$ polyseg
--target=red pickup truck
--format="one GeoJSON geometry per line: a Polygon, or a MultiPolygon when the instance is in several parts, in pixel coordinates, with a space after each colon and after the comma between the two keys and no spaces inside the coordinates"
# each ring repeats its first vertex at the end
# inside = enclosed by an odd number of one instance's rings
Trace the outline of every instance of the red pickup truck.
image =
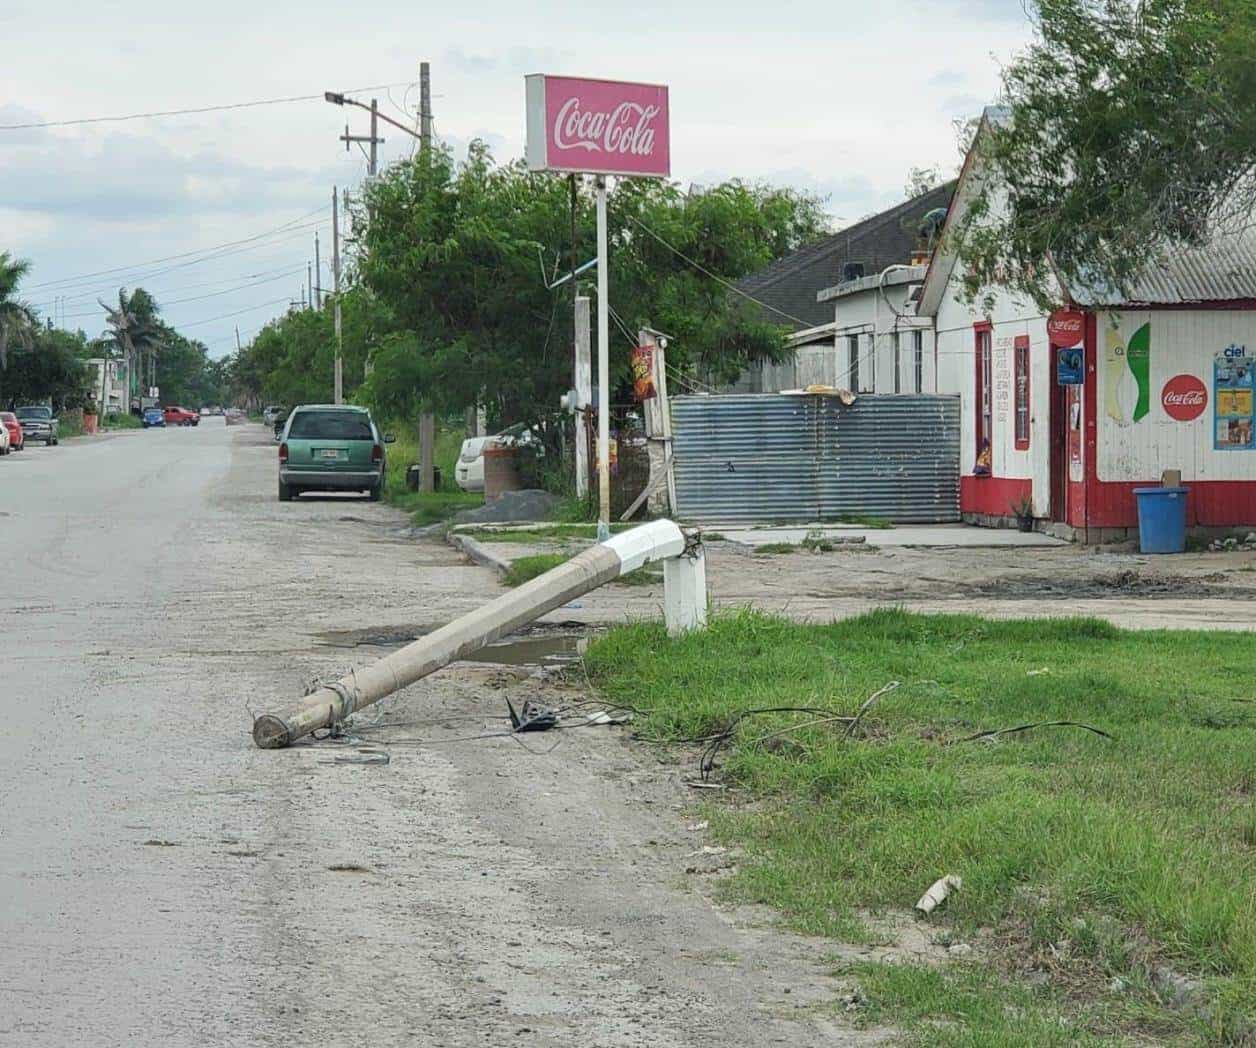
{"type": "Polygon", "coordinates": [[[173,405],[163,408],[163,415],[166,425],[198,426],[200,419],[199,414],[177,405],[173,405]]]}

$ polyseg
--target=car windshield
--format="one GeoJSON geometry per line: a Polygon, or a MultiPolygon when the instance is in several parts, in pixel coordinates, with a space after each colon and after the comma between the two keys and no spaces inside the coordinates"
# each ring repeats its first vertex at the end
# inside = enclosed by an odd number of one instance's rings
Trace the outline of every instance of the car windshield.
{"type": "Polygon", "coordinates": [[[10,412],[0,412],[0,420],[7,422],[17,421],[16,416],[10,412]]]}
{"type": "Polygon", "coordinates": [[[21,407],[17,409],[16,414],[19,419],[39,419],[46,420],[51,418],[51,409],[47,407],[21,407]]]}
{"type": "Polygon", "coordinates": [[[291,420],[289,438],[308,439],[357,440],[373,440],[374,436],[368,416],[363,413],[331,410],[323,411],[299,411],[291,420]]]}

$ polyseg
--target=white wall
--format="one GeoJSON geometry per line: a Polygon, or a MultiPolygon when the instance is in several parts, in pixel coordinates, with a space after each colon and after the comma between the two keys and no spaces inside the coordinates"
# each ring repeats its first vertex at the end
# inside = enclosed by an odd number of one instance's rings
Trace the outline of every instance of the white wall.
{"type": "Polygon", "coordinates": [[[1129,482],[1158,482],[1163,469],[1180,469],[1184,480],[1256,480],[1256,450],[1219,450],[1214,447],[1216,391],[1213,370],[1214,356],[1232,346],[1245,347],[1247,359],[1256,358],[1256,313],[1244,310],[1128,310],[1101,312],[1097,315],[1098,475],[1100,481],[1129,482]],[[1175,421],[1163,408],[1162,393],[1167,380],[1184,373],[1201,379],[1207,391],[1207,404],[1201,417],[1191,421],[1175,421]],[[1144,324],[1150,325],[1149,413],[1133,422],[1138,393],[1137,383],[1124,360],[1124,350],[1133,334],[1144,324]]]}
{"type": "Polygon", "coordinates": [[[913,285],[894,284],[885,288],[885,297],[881,298],[875,289],[848,294],[833,300],[835,315],[835,351],[837,366],[836,385],[845,387],[851,378],[849,338],[858,338],[859,368],[859,387],[855,393],[895,393],[895,362],[893,333],[898,332],[900,339],[900,374],[899,393],[936,392],[936,378],[933,365],[933,329],[927,318],[917,318],[907,300],[913,285]],[[922,388],[916,388],[912,333],[915,329],[922,331],[922,388]]]}
{"type": "Polygon", "coordinates": [[[935,317],[938,364],[938,391],[962,395],[961,472],[972,475],[976,458],[976,343],[974,324],[985,319],[992,322],[992,381],[994,394],[991,444],[993,477],[1032,479],[1035,514],[1048,515],[1050,486],[1049,411],[1051,384],[1049,344],[1046,331],[1046,318],[1032,303],[1006,295],[996,295],[989,314],[963,302],[956,291],[957,271],[935,317]],[[1023,335],[1029,338],[1030,374],[1030,440],[1028,450],[1016,450],[1013,388],[1014,370],[1013,349],[1015,337],[1023,335]]]}

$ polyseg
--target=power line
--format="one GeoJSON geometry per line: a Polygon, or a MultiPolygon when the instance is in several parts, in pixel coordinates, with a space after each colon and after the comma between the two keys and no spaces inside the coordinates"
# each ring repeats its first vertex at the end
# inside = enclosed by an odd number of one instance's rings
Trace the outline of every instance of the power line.
{"type": "MultiPolygon", "coordinates": [[[[70,126],[198,114],[323,99],[322,92],[317,94],[281,97],[201,107],[74,119],[57,121],[32,122],[19,124],[0,125],[0,131],[9,131],[70,126]]],[[[342,94],[351,94],[374,90],[385,90],[392,87],[409,86],[410,80],[393,83],[346,89],[342,94]]]]}
{"type": "MultiPolygon", "coordinates": [[[[282,272],[287,273],[296,271],[291,269],[292,264],[290,259],[286,265],[278,268],[263,269],[256,272],[235,274],[228,277],[165,288],[146,288],[154,297],[159,299],[166,295],[173,294],[205,287],[213,287],[245,280],[259,280],[282,272]]],[[[62,306],[90,300],[103,293],[115,290],[112,285],[106,286],[97,285],[93,290],[82,293],[56,296],[62,306]]],[[[46,302],[36,303],[36,307],[42,309],[49,304],[46,302]]],[[[261,263],[277,262],[277,258],[261,263]]]]}
{"type": "Polygon", "coordinates": [[[813,327],[813,324],[753,297],[726,279],[710,271],[675,247],[634,216],[628,214],[628,218],[661,244],[696,269],[738,295],[763,308],[801,325],[805,328],[813,327]]]}
{"type": "MultiPolygon", "coordinates": [[[[297,266],[284,271],[276,275],[205,294],[163,302],[159,304],[163,310],[167,307],[217,297],[280,280],[302,271],[305,266],[297,266]]],[[[74,319],[101,315],[99,310],[63,315],[62,319],[74,319]]]]}
{"type": "Polygon", "coordinates": [[[94,278],[188,258],[192,256],[215,252],[237,246],[252,243],[270,236],[296,231],[295,226],[323,212],[325,208],[321,206],[310,212],[290,220],[270,230],[246,238],[192,251],[147,261],[34,284],[25,286],[26,291],[72,284],[94,278]]]}
{"type": "Polygon", "coordinates": [[[181,331],[189,327],[196,326],[238,316],[251,311],[279,304],[291,304],[292,300],[289,295],[282,298],[257,304],[235,311],[216,316],[179,324],[177,330],[181,331]]]}

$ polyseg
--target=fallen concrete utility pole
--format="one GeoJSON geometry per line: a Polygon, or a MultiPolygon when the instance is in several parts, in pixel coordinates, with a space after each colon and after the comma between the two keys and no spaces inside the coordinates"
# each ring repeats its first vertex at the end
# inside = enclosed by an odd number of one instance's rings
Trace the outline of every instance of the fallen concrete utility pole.
{"type": "Polygon", "coordinates": [[[326,728],[454,661],[461,659],[562,605],[652,561],[665,561],[665,611],[669,632],[678,633],[706,625],[705,562],[700,545],[690,550],[681,529],[669,520],[658,520],[619,534],[584,551],[563,564],[370,665],[323,686],[281,712],[262,714],[253,723],[253,739],[260,748],[282,748],[317,730],[326,728]]]}

